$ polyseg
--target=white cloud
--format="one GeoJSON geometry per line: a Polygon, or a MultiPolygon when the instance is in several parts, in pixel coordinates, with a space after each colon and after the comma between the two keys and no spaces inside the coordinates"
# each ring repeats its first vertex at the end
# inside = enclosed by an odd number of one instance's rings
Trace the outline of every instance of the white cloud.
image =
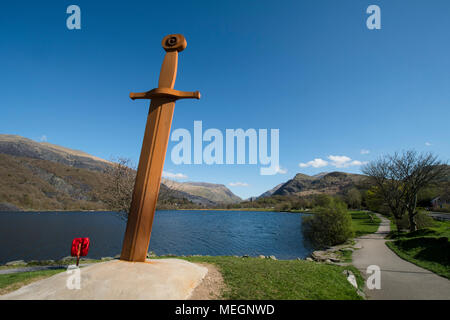
{"type": "Polygon", "coordinates": [[[361,149],[360,153],[363,155],[371,153],[370,152],[370,150],[365,149],[361,149]]]}
{"type": "Polygon", "coordinates": [[[229,186],[236,187],[248,187],[249,185],[249,184],[242,182],[233,182],[229,183],[229,186]]]}
{"type": "Polygon", "coordinates": [[[328,165],[328,162],[322,159],[318,158],[315,159],[306,163],[299,163],[299,166],[303,168],[307,167],[311,167],[318,168],[323,167],[328,165]]]}
{"type": "Polygon", "coordinates": [[[352,159],[346,156],[337,156],[331,155],[327,157],[329,158],[328,159],[332,161],[331,164],[332,165],[338,168],[342,168],[348,166],[351,160],[352,159]]]}
{"type": "Polygon", "coordinates": [[[38,139],[42,142],[46,142],[47,140],[47,136],[45,135],[43,135],[38,139]]]}
{"type": "Polygon", "coordinates": [[[315,168],[319,168],[327,166],[333,166],[337,168],[343,168],[351,166],[360,166],[366,164],[367,162],[356,160],[352,160],[350,157],[346,156],[331,155],[327,157],[330,161],[325,160],[320,158],[315,158],[315,159],[305,163],[298,163],[301,168],[311,167],[315,168]]]}
{"type": "Polygon", "coordinates": [[[344,156],[331,155],[327,157],[329,158],[327,159],[331,160],[331,165],[336,167],[339,168],[343,168],[351,166],[358,166],[366,164],[368,162],[362,162],[358,160],[352,160],[350,157],[344,156]]]}
{"type": "Polygon", "coordinates": [[[180,173],[174,173],[163,171],[162,175],[164,178],[179,179],[187,179],[188,177],[187,175],[180,173]]]}
{"type": "Polygon", "coordinates": [[[288,170],[279,166],[276,168],[276,173],[282,174],[286,174],[288,171],[288,170]]]}
{"type": "Polygon", "coordinates": [[[354,160],[349,164],[352,166],[360,166],[368,163],[366,162],[368,161],[363,161],[363,162],[358,160],[354,160]]]}
{"type": "Polygon", "coordinates": [[[425,142],[426,147],[427,146],[431,146],[432,144],[429,142],[425,142]]]}

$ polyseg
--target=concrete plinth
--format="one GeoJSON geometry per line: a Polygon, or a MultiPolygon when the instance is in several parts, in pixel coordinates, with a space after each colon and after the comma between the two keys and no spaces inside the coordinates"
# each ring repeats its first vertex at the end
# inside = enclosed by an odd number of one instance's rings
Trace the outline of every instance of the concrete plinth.
{"type": "Polygon", "coordinates": [[[123,300],[133,299],[158,300],[187,299],[209,271],[207,268],[179,259],[153,259],[142,263],[128,262],[117,260],[94,264],[80,269],[80,289],[69,289],[68,287],[76,287],[76,282],[73,277],[75,273],[63,272],[49,278],[32,283],[6,295],[0,296],[0,300],[5,299],[13,300],[17,299],[34,300],[48,299],[53,300],[91,300],[95,299],[102,300],[118,299],[123,300]]]}

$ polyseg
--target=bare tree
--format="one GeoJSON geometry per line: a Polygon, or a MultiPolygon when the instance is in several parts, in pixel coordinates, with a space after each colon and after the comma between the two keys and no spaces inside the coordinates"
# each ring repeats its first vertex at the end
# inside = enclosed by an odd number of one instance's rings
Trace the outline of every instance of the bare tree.
{"type": "Polygon", "coordinates": [[[395,218],[397,228],[399,231],[400,220],[407,211],[410,225],[410,231],[414,231],[418,228],[415,219],[417,212],[417,195],[421,190],[445,175],[446,169],[443,163],[434,155],[430,153],[424,154],[419,154],[415,151],[410,150],[400,154],[388,155],[383,157],[364,166],[362,170],[376,187],[395,218]]]}
{"type": "Polygon", "coordinates": [[[408,214],[410,229],[411,232],[418,230],[415,218],[418,212],[416,209],[417,207],[417,197],[419,192],[434,182],[444,177],[447,172],[445,164],[438,160],[437,156],[430,153],[419,154],[415,151],[406,151],[401,155],[395,154],[392,158],[395,170],[403,181],[406,192],[404,201],[408,214]]]}
{"type": "Polygon", "coordinates": [[[104,172],[107,178],[108,182],[105,192],[104,200],[110,210],[119,211],[126,219],[130,208],[134,186],[136,175],[136,171],[135,166],[130,159],[124,158],[119,158],[114,160],[112,165],[107,168],[104,172]]]}
{"type": "Polygon", "coordinates": [[[397,175],[390,156],[386,156],[366,165],[362,168],[362,172],[368,176],[371,182],[375,185],[378,192],[383,199],[393,215],[397,226],[397,230],[400,230],[400,222],[406,210],[404,199],[406,193],[402,181],[398,179],[397,175]]]}
{"type": "MultiPolygon", "coordinates": [[[[130,159],[126,158],[118,158],[111,161],[113,164],[107,168],[104,172],[107,178],[108,183],[104,191],[104,196],[103,198],[109,209],[121,213],[123,218],[127,219],[131,204],[136,176],[136,167],[130,159]]],[[[165,201],[171,203],[175,201],[174,199],[180,197],[179,192],[176,190],[175,183],[169,180],[165,180],[160,189],[158,200],[165,201]]]]}

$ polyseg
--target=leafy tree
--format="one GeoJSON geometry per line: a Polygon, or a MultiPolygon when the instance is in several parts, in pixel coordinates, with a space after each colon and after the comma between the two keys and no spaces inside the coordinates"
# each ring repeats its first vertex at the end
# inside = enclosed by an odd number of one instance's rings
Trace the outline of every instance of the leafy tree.
{"type": "Polygon", "coordinates": [[[314,197],[315,206],[320,207],[327,207],[331,205],[333,200],[333,199],[330,195],[324,194],[319,194],[314,197]]]}
{"type": "Polygon", "coordinates": [[[374,186],[365,192],[365,201],[367,209],[374,212],[378,212],[387,215],[391,214],[389,208],[385,203],[383,198],[381,194],[376,186],[374,186]]]}
{"type": "Polygon", "coordinates": [[[350,208],[359,209],[360,209],[362,200],[361,194],[356,188],[352,188],[347,192],[346,196],[346,200],[350,208]]]}

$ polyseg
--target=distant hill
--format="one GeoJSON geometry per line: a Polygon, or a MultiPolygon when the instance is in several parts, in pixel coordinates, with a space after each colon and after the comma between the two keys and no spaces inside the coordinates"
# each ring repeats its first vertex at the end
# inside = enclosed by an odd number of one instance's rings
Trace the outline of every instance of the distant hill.
{"type": "Polygon", "coordinates": [[[242,201],[242,199],[231,192],[225,185],[221,184],[216,184],[200,182],[179,182],[162,178],[162,183],[169,187],[170,189],[179,191],[187,193],[192,196],[197,196],[197,197],[206,199],[215,203],[225,203],[223,204],[236,203],[242,201]]]}
{"type": "MultiPolygon", "coordinates": [[[[104,192],[107,183],[107,178],[104,172],[112,163],[86,153],[47,143],[34,141],[17,135],[0,135],[0,211],[29,210],[103,210],[107,208],[103,201],[105,197],[104,192]]],[[[187,206],[191,203],[204,206],[214,206],[220,203],[235,203],[241,200],[223,185],[203,183],[182,183],[164,179],[160,189],[159,203],[164,203],[164,208],[171,204],[187,206]]]]}
{"type": "Polygon", "coordinates": [[[300,173],[296,174],[295,177],[282,184],[278,185],[274,188],[260,195],[260,197],[266,197],[274,195],[291,195],[304,196],[323,193],[332,195],[337,194],[342,194],[350,188],[357,186],[362,182],[365,176],[363,175],[341,172],[322,173],[312,176],[300,173]]]}

